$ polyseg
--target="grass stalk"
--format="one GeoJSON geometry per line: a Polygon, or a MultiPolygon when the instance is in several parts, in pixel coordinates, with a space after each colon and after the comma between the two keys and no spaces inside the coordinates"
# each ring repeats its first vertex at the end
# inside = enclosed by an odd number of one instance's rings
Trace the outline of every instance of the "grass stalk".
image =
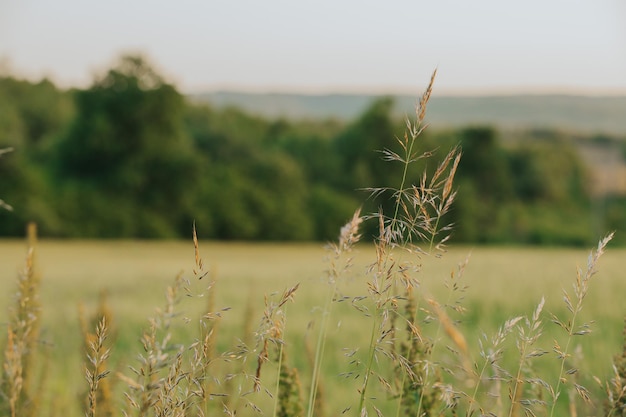
{"type": "Polygon", "coordinates": [[[283,367],[283,362],[284,344],[280,344],[278,351],[277,375],[276,382],[274,398],[274,404],[272,416],[277,417],[279,405],[280,397],[279,393],[281,384],[281,374],[283,367]]]}
{"type": "Polygon", "coordinates": [[[98,325],[97,325],[93,339],[89,341],[90,351],[87,355],[88,362],[85,368],[85,374],[88,384],[87,407],[86,415],[89,417],[95,417],[100,389],[100,382],[109,375],[110,371],[105,368],[106,362],[110,355],[110,349],[105,349],[104,344],[107,338],[107,323],[104,316],[98,325]]]}
{"type": "MultiPolygon", "coordinates": [[[[564,301],[568,310],[571,314],[571,318],[565,323],[553,315],[553,322],[555,323],[566,332],[566,336],[565,347],[562,349],[556,341],[553,350],[557,353],[560,364],[559,374],[557,380],[554,391],[552,393],[552,404],[550,412],[550,417],[554,416],[556,405],[561,393],[561,385],[567,381],[565,373],[565,364],[567,359],[571,356],[570,351],[570,344],[575,336],[584,336],[590,332],[589,324],[577,325],[577,319],[579,314],[582,310],[584,300],[588,292],[591,278],[595,275],[597,263],[600,257],[604,254],[606,246],[614,236],[613,232],[600,241],[595,252],[590,253],[587,263],[587,267],[584,272],[579,268],[577,271],[577,277],[573,287],[574,291],[574,302],[572,302],[572,296],[566,291],[564,291],[564,301]]],[[[586,401],[585,390],[581,390],[580,386],[576,385],[576,389],[586,401]]]]}
{"type": "Polygon", "coordinates": [[[605,417],[619,416],[622,417],[626,416],[626,318],[625,318],[622,332],[623,338],[621,352],[614,356],[612,369],[613,373],[611,380],[606,383],[606,387],[607,401],[605,405],[605,417]]]}
{"type": "MultiPolygon", "coordinates": [[[[496,334],[491,340],[490,348],[486,349],[479,338],[480,350],[480,354],[483,359],[482,365],[475,368],[480,369],[476,374],[474,389],[468,400],[468,410],[466,414],[468,416],[477,410],[484,414],[483,407],[479,406],[478,396],[478,392],[488,368],[493,368],[497,366],[502,356],[503,351],[502,346],[507,337],[522,318],[521,315],[508,320],[499,328],[496,334]]],[[[487,339],[485,335],[482,336],[487,339]]]]}
{"type": "Polygon", "coordinates": [[[361,388],[359,391],[359,404],[358,408],[360,415],[364,415],[364,410],[365,398],[373,366],[377,343],[376,340],[379,333],[378,328],[379,328],[378,319],[380,312],[378,306],[373,316],[371,333],[364,376],[364,380],[361,388]]]}
{"type": "Polygon", "coordinates": [[[339,282],[341,278],[351,267],[351,259],[344,259],[351,251],[353,246],[360,240],[359,227],[363,220],[358,209],[354,214],[351,220],[345,225],[341,229],[338,243],[330,244],[329,249],[331,253],[330,267],[328,271],[328,281],[330,286],[322,314],[322,318],[317,338],[311,380],[306,417],[313,417],[315,409],[317,392],[320,381],[321,370],[325,351],[328,328],[334,302],[338,292],[339,282]],[[346,262],[342,265],[339,265],[340,262],[346,262]]]}
{"type": "MultiPolygon", "coordinates": [[[[7,327],[7,343],[4,350],[4,377],[0,386],[1,397],[8,399],[9,410],[3,410],[13,416],[25,417],[37,415],[40,398],[32,392],[32,382],[35,370],[35,357],[39,340],[39,324],[41,320],[41,308],[39,300],[40,278],[36,263],[37,229],[34,223],[30,223],[27,228],[27,250],[24,266],[18,274],[14,306],[10,309],[9,320],[7,327]]],[[[39,382],[42,387],[42,381],[39,382]]]]}
{"type": "Polygon", "coordinates": [[[525,369],[530,359],[544,355],[546,352],[542,350],[531,350],[542,334],[542,324],[541,315],[546,300],[542,297],[533,314],[531,319],[525,318],[525,327],[518,325],[519,340],[518,340],[519,360],[515,375],[510,382],[512,386],[509,390],[509,395],[510,405],[508,415],[510,417],[518,417],[521,404],[520,400],[523,393],[523,389],[526,382],[524,376],[525,369]]]}
{"type": "MultiPolygon", "coordinates": [[[[376,308],[374,312],[374,324],[366,361],[365,380],[360,393],[360,404],[361,408],[365,398],[374,357],[377,347],[378,318],[382,314],[387,314],[389,299],[395,299],[395,295],[390,295],[389,291],[397,292],[396,279],[401,277],[405,282],[406,265],[392,260],[391,249],[398,247],[404,251],[423,253],[414,243],[417,239],[428,244],[427,254],[432,254],[433,250],[442,246],[447,237],[437,243],[441,220],[450,207],[455,195],[452,191],[452,183],[460,158],[460,152],[457,147],[450,151],[429,180],[425,169],[418,185],[407,186],[409,179],[409,167],[419,160],[433,155],[427,151],[420,154],[416,152],[416,143],[425,128],[423,124],[427,105],[432,92],[436,71],[434,71],[429,84],[416,106],[415,123],[407,119],[405,133],[402,140],[397,139],[402,152],[397,153],[389,149],[382,150],[384,160],[402,163],[402,172],[399,189],[377,188],[370,189],[372,196],[382,195],[388,192],[392,192],[394,202],[393,215],[389,217],[381,212],[371,217],[378,217],[380,226],[376,244],[377,252],[376,266],[369,290],[376,308]]],[[[402,404],[405,390],[401,389],[398,404],[402,404]]],[[[402,387],[407,383],[406,373],[402,378],[402,387]]],[[[424,389],[421,390],[419,403],[423,401],[424,389]]],[[[447,317],[444,312],[437,310],[441,317],[447,317]]],[[[417,322],[417,317],[410,319],[413,323],[417,322]]]]}
{"type": "Polygon", "coordinates": [[[321,368],[322,366],[325,350],[327,337],[328,325],[332,310],[332,306],[337,293],[337,284],[336,279],[332,284],[329,295],[326,299],[326,303],[322,312],[322,318],[317,338],[310,388],[307,411],[307,417],[313,417],[316,401],[317,392],[320,381],[321,368]]]}

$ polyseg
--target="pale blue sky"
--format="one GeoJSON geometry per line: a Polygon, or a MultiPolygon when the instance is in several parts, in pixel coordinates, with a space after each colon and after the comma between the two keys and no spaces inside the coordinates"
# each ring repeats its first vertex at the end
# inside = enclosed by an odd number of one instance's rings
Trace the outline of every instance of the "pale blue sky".
{"type": "Polygon", "coordinates": [[[620,0],[454,0],[411,1],[405,0],[327,0],[307,1],[285,0],[113,0],[101,1],[77,0],[0,0],[0,59],[12,72],[31,78],[48,76],[63,86],[87,86],[95,73],[105,71],[121,52],[138,51],[145,53],[158,70],[185,92],[225,89],[268,91],[324,92],[351,91],[415,93],[423,88],[435,66],[440,70],[435,90],[441,93],[464,91],[502,92],[539,91],[626,93],[626,0],[620,0]]]}

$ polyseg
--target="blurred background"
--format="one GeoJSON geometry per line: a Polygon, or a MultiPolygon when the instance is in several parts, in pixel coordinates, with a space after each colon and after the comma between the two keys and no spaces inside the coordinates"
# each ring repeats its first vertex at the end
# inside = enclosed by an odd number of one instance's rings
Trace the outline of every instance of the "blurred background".
{"type": "Polygon", "coordinates": [[[113,1],[97,3],[68,0],[52,2],[36,1],[0,1],[0,149],[12,149],[0,156],[0,197],[12,210],[0,209],[0,237],[23,236],[27,221],[37,221],[41,236],[72,238],[188,238],[195,220],[200,237],[221,240],[331,240],[358,206],[373,212],[386,201],[369,199],[364,187],[399,187],[402,166],[381,160],[379,150],[398,147],[397,142],[435,68],[437,74],[426,118],[429,125],[420,140],[420,151],[438,150],[434,158],[416,166],[410,177],[414,181],[453,145],[461,144],[464,154],[457,175],[458,198],[448,220],[456,225],[453,242],[588,245],[611,230],[617,230],[615,242],[626,242],[626,4],[618,0],[527,2],[517,4],[495,1],[320,1],[314,2],[264,1],[113,1]]]}

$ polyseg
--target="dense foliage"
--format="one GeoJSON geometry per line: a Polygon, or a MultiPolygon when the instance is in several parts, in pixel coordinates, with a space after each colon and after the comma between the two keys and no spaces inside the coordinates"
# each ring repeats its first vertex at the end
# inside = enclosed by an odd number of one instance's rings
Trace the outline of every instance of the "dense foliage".
{"type": "MultiPolygon", "coordinates": [[[[392,139],[403,134],[404,123],[392,117],[393,100],[385,98],[376,101],[357,119],[347,124],[331,120],[268,120],[232,108],[220,109],[188,100],[171,84],[165,81],[142,58],[126,56],[85,90],[62,91],[46,79],[36,84],[9,77],[0,78],[0,149],[11,147],[14,151],[0,158],[0,199],[19,210],[0,210],[0,236],[22,236],[26,222],[36,220],[44,237],[170,238],[188,236],[194,219],[202,238],[220,239],[293,240],[330,240],[364,199],[363,187],[398,186],[401,167],[383,161],[383,154],[372,149],[397,151],[398,143],[392,139]]],[[[457,174],[459,194],[450,219],[457,225],[453,240],[466,242],[495,243],[590,244],[608,229],[626,230],[626,204],[622,196],[598,196],[590,190],[589,169],[582,163],[575,146],[561,135],[527,133],[514,139],[489,127],[474,126],[454,131],[424,132],[422,147],[443,154],[460,142],[464,154],[457,174]]],[[[363,211],[371,212],[386,201],[370,199],[363,211]]],[[[410,183],[418,183],[423,166],[417,165],[410,183]]],[[[371,225],[366,234],[373,235],[376,225],[371,225]]]]}

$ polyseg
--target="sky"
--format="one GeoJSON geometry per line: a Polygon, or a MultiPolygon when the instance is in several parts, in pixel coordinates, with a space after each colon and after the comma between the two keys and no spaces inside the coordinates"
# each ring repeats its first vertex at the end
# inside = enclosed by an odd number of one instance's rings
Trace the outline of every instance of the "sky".
{"type": "Polygon", "coordinates": [[[122,53],[142,53],[158,72],[184,92],[193,93],[221,90],[315,93],[351,92],[415,94],[422,91],[434,69],[438,71],[435,90],[443,93],[554,92],[599,94],[626,94],[626,0],[429,0],[315,0],[110,0],[104,1],[74,0],[0,0],[0,71],[33,80],[48,77],[62,87],[87,87],[96,75],[104,73],[122,53]]]}

